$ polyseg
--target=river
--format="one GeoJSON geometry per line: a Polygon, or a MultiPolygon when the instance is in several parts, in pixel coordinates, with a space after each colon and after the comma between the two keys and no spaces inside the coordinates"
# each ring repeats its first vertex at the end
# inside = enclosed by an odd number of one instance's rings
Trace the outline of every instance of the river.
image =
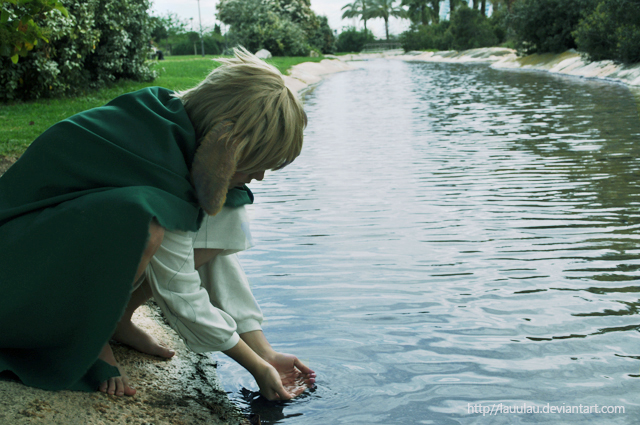
{"type": "Polygon", "coordinates": [[[219,355],[219,375],[230,396],[245,412],[259,414],[263,424],[469,424],[572,423],[637,424],[640,369],[640,236],[640,121],[635,101],[627,86],[542,73],[493,70],[485,65],[445,64],[377,60],[357,63],[360,69],[331,76],[304,98],[309,120],[303,153],[292,165],[251,186],[256,196],[251,230],[258,245],[240,256],[267,319],[263,329],[276,349],[296,354],[319,374],[316,388],[290,403],[274,404],[259,398],[251,375],[219,355]],[[613,407],[602,414],[593,405],[613,407]],[[554,407],[566,413],[544,413],[554,407]]]}

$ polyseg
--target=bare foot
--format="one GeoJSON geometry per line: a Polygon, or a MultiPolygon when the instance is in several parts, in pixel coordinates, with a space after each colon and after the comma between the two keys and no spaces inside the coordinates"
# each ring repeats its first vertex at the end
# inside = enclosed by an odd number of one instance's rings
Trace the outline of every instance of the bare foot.
{"type": "Polygon", "coordinates": [[[123,395],[132,396],[136,394],[136,390],[129,385],[128,377],[123,372],[119,365],[116,361],[110,346],[107,342],[103,348],[99,356],[100,359],[113,366],[116,366],[120,372],[121,376],[109,378],[109,379],[101,384],[99,388],[99,391],[113,395],[121,396],[123,395]]]}
{"type": "Polygon", "coordinates": [[[158,341],[152,336],[146,332],[129,320],[123,320],[117,324],[117,328],[112,337],[116,341],[129,346],[141,352],[148,354],[165,358],[172,358],[176,352],[168,348],[158,341]]]}

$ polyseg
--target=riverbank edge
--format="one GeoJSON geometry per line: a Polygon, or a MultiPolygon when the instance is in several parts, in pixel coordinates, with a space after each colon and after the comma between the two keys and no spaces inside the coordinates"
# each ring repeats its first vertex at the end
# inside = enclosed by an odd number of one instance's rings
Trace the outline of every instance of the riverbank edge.
{"type": "MultiPolygon", "coordinates": [[[[176,355],[169,361],[146,355],[124,346],[114,346],[114,352],[120,364],[128,374],[138,393],[132,397],[116,397],[97,392],[91,393],[68,391],[52,392],[26,386],[17,382],[0,380],[0,423],[20,425],[25,424],[104,425],[108,424],[139,425],[151,423],[155,425],[193,425],[206,423],[212,425],[249,425],[249,421],[231,401],[225,392],[216,373],[216,362],[209,356],[192,352],[165,322],[156,304],[150,301],[135,312],[134,322],[176,351],[176,355]]],[[[319,62],[306,62],[293,66],[284,77],[286,86],[300,97],[330,75],[355,68],[341,61],[326,59],[319,62]]],[[[0,175],[10,167],[14,161],[0,157],[0,175]]]]}
{"type": "Polygon", "coordinates": [[[410,52],[403,54],[390,55],[387,57],[414,62],[472,63],[490,63],[490,68],[506,70],[519,70],[542,71],[551,73],[590,79],[598,79],[627,85],[637,93],[640,88],[640,63],[631,65],[618,64],[610,60],[589,62],[578,52],[572,49],[559,54],[535,54],[527,56],[519,57],[515,50],[505,48],[493,47],[463,51],[419,52],[410,52]]]}

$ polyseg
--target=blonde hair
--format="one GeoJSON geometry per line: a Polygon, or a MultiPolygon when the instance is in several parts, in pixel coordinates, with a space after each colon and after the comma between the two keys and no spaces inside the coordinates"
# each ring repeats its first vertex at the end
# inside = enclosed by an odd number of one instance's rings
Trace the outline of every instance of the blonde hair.
{"type": "Polygon", "coordinates": [[[234,58],[219,58],[214,60],[222,65],[215,69],[196,87],[175,94],[183,103],[187,113],[195,129],[199,144],[209,131],[222,122],[230,122],[233,126],[225,142],[234,145],[236,171],[246,173],[281,168],[290,163],[300,154],[303,141],[303,131],[307,123],[307,118],[301,103],[285,84],[282,74],[275,67],[264,62],[243,48],[234,49],[234,58]]]}

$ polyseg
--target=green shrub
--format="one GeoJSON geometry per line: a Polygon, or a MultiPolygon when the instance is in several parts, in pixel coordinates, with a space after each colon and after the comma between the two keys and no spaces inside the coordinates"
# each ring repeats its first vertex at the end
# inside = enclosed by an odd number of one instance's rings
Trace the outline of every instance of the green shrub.
{"type": "Polygon", "coordinates": [[[548,52],[559,53],[577,47],[573,34],[583,16],[590,13],[595,7],[595,0],[520,0],[512,6],[511,25],[515,32],[517,46],[519,50],[527,54],[548,52]]]}
{"type": "MultiPolygon", "coordinates": [[[[146,58],[152,25],[146,12],[149,6],[148,0],[62,0],[69,16],[56,9],[36,17],[35,24],[47,30],[48,43],[40,42],[23,58],[14,64],[9,57],[0,56],[0,85],[6,89],[0,92],[0,100],[30,99],[75,94],[90,88],[99,88],[120,78],[129,78],[142,81],[152,79],[155,75],[149,68],[146,58]]],[[[19,13],[24,2],[14,5],[5,1],[2,6],[3,13],[13,6],[19,13]]]]}
{"type": "Polygon", "coordinates": [[[309,36],[308,41],[311,47],[316,49],[325,54],[331,54],[336,52],[336,38],[333,31],[328,24],[328,18],[325,16],[318,16],[319,23],[319,27],[309,36]]]}
{"type": "Polygon", "coordinates": [[[9,57],[14,64],[18,63],[20,57],[25,57],[40,42],[47,43],[52,31],[48,28],[40,26],[37,21],[43,20],[50,11],[57,10],[68,17],[68,12],[58,0],[34,0],[18,2],[17,0],[3,0],[0,4],[0,56],[9,57]]]}
{"type": "Polygon", "coordinates": [[[219,55],[223,53],[225,46],[225,42],[223,36],[214,32],[208,34],[204,34],[203,38],[203,42],[201,45],[199,33],[191,32],[174,37],[173,43],[171,45],[171,55],[194,55],[194,43],[196,47],[196,54],[202,54],[202,44],[204,44],[204,50],[206,55],[219,55]]]}
{"type": "Polygon", "coordinates": [[[482,15],[479,10],[472,9],[463,4],[453,12],[450,21],[444,21],[438,24],[426,25],[412,25],[408,31],[403,32],[400,36],[400,40],[405,51],[414,50],[427,50],[431,49],[444,50],[464,50],[497,45],[499,40],[488,18],[482,15]]]}
{"type": "Polygon", "coordinates": [[[405,51],[416,50],[430,50],[434,49],[441,50],[449,50],[451,46],[451,34],[446,32],[450,25],[450,21],[443,21],[438,24],[426,25],[412,25],[410,29],[400,34],[399,39],[405,51]]]}
{"type": "Polygon", "coordinates": [[[451,24],[447,31],[450,33],[451,49],[456,50],[465,50],[484,47],[494,46],[498,43],[498,39],[495,34],[488,19],[478,10],[472,9],[464,5],[455,10],[451,18],[451,24]]]}
{"type": "Polygon", "coordinates": [[[344,28],[338,36],[336,44],[336,50],[339,52],[360,52],[363,48],[365,44],[373,42],[375,38],[370,30],[364,31],[365,30],[359,31],[354,27],[344,28]]]}
{"type": "Polygon", "coordinates": [[[604,60],[608,59],[625,63],[635,63],[640,62],[640,0],[605,0],[600,3],[594,11],[582,20],[573,34],[580,51],[586,53],[591,60],[604,60]]]}
{"type": "Polygon", "coordinates": [[[509,13],[507,8],[505,5],[494,8],[489,20],[490,25],[497,39],[498,45],[506,42],[508,37],[512,31],[509,26],[509,13]]]}

